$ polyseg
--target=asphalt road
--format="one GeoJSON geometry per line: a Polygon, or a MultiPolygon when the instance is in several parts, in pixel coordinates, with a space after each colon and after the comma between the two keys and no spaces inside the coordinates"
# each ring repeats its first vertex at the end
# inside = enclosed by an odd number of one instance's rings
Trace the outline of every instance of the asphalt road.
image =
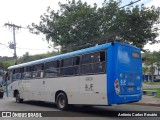
{"type": "Polygon", "coordinates": [[[29,111],[33,112],[34,111],[46,111],[53,112],[50,114],[59,114],[59,115],[55,117],[35,118],[0,118],[0,120],[19,120],[17,119],[26,120],[67,120],[86,120],[84,119],[91,120],[101,120],[112,119],[116,120],[123,119],[137,119],[135,120],[141,119],[139,120],[144,119],[144,120],[148,119],[152,120],[153,119],[160,119],[160,118],[156,117],[104,117],[102,113],[108,114],[109,115],[118,111],[122,113],[126,113],[126,111],[148,111],[160,111],[160,107],[152,106],[144,106],[128,104],[119,105],[107,106],[96,106],[89,108],[87,108],[80,106],[71,107],[67,112],[62,112],[57,109],[55,104],[43,102],[31,101],[26,101],[23,103],[16,103],[14,98],[9,98],[5,97],[2,99],[0,99],[0,111],[17,111],[22,112],[29,111]],[[67,117],[63,117],[67,114],[66,113],[70,115],[67,117]]]}

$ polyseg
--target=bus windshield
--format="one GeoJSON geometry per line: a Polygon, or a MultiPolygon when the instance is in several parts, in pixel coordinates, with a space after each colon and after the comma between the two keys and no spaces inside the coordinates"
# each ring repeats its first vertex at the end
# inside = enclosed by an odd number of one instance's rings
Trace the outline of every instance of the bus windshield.
{"type": "Polygon", "coordinates": [[[118,60],[119,66],[123,68],[124,69],[131,70],[135,70],[141,68],[137,66],[141,66],[141,61],[140,63],[141,59],[141,55],[139,50],[138,52],[137,49],[132,48],[128,49],[128,47],[124,46],[119,46],[118,53],[118,60]]]}

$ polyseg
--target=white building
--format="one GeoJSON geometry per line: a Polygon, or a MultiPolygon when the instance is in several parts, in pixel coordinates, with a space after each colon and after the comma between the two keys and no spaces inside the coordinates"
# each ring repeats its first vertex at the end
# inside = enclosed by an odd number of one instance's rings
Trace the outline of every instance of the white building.
{"type": "MultiPolygon", "coordinates": [[[[149,72],[151,65],[146,66],[143,62],[143,67],[148,67],[148,71],[144,74],[143,75],[143,80],[150,81],[152,78],[152,77],[151,73],[149,72]]],[[[154,66],[154,77],[153,78],[155,79],[160,79],[160,67],[158,68],[156,64],[156,63],[152,66],[154,66]]]]}

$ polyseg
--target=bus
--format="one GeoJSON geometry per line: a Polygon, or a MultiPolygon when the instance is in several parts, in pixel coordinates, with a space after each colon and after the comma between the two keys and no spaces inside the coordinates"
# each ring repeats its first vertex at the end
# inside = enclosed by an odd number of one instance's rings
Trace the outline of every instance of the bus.
{"type": "Polygon", "coordinates": [[[17,102],[23,102],[23,100],[29,100],[44,101],[56,103],[57,107],[61,110],[65,110],[69,105],[103,105],[122,104],[127,103],[136,102],[142,99],[142,64],[141,53],[140,49],[134,46],[127,44],[119,42],[111,42],[80,50],[47,58],[25,63],[12,66],[8,68],[8,78],[7,82],[8,86],[7,89],[9,97],[15,97],[17,102]]]}

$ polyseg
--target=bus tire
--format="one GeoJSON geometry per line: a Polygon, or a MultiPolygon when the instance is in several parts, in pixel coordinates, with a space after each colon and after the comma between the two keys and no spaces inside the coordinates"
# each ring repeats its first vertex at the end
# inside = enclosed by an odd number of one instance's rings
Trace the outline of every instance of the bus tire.
{"type": "Polygon", "coordinates": [[[3,95],[0,95],[0,98],[3,98],[3,95]]]}
{"type": "Polygon", "coordinates": [[[68,101],[67,97],[65,93],[59,93],[56,98],[56,104],[58,108],[58,109],[62,110],[66,110],[68,107],[68,101]]]}
{"type": "Polygon", "coordinates": [[[22,103],[23,101],[24,100],[20,98],[20,96],[19,91],[16,95],[16,102],[18,103],[22,103]]]}

